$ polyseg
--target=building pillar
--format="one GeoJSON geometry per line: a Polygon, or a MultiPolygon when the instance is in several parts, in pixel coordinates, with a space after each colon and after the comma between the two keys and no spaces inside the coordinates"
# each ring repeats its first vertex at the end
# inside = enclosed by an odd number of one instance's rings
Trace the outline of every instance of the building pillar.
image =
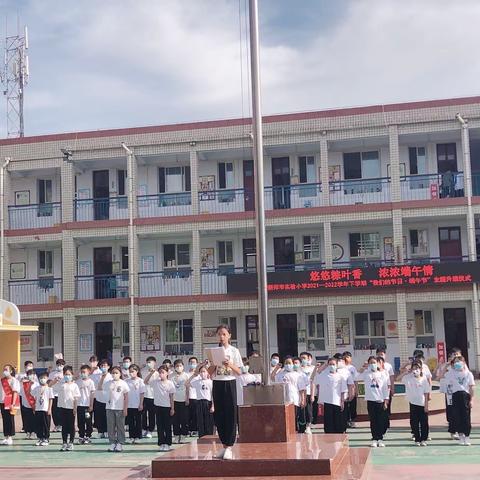
{"type": "Polygon", "coordinates": [[[61,203],[62,223],[71,222],[75,220],[74,201],[75,195],[75,177],[74,166],[71,162],[63,161],[61,167],[61,203]]]}
{"type": "Polygon", "coordinates": [[[406,252],[404,250],[405,242],[404,244],[402,209],[396,209],[392,211],[393,235],[393,245],[394,253],[393,258],[396,264],[404,264],[406,252]]]}
{"type": "Polygon", "coordinates": [[[62,230],[62,293],[63,301],[70,301],[75,299],[75,295],[76,289],[75,280],[77,260],[77,254],[74,239],[72,233],[67,230],[62,230]]]}
{"type": "Polygon", "coordinates": [[[328,346],[327,350],[330,357],[336,353],[336,337],[335,314],[335,306],[329,303],[327,306],[327,324],[328,342],[328,346]]]}
{"type": "Polygon", "coordinates": [[[324,256],[323,261],[326,269],[332,268],[333,264],[332,238],[331,222],[323,222],[324,242],[324,256]]]}
{"type": "Polygon", "coordinates": [[[194,229],[192,232],[192,260],[193,280],[192,291],[193,295],[199,295],[202,293],[201,288],[201,274],[200,251],[200,233],[198,229],[194,229]]]}
{"type": "Polygon", "coordinates": [[[401,201],[400,180],[399,146],[398,125],[391,125],[388,127],[389,143],[390,174],[391,202],[397,202],[401,201]]]}
{"type": "Polygon", "coordinates": [[[326,137],[322,136],[320,140],[320,172],[321,178],[320,178],[322,193],[322,206],[329,206],[329,183],[328,160],[328,143],[326,137]]]}
{"type": "Polygon", "coordinates": [[[199,213],[199,197],[198,193],[199,189],[198,164],[198,158],[197,151],[192,149],[190,152],[190,161],[191,183],[191,198],[192,214],[195,215],[199,213]]]}
{"type": "Polygon", "coordinates": [[[6,237],[4,239],[4,252],[3,275],[4,283],[3,287],[4,291],[0,292],[1,298],[10,300],[11,302],[9,285],[10,275],[10,247],[6,237]]]}
{"type": "Polygon", "coordinates": [[[401,365],[409,360],[408,342],[407,319],[406,296],[405,291],[397,291],[396,296],[397,315],[398,327],[399,348],[400,354],[400,359],[401,365]]]}
{"type": "Polygon", "coordinates": [[[199,307],[196,305],[194,310],[193,327],[193,339],[194,343],[193,350],[195,356],[201,360],[203,357],[202,332],[202,313],[199,307]]]}
{"type": "Polygon", "coordinates": [[[78,360],[78,323],[73,309],[68,308],[63,310],[63,355],[67,365],[71,365],[76,372],[80,366],[78,360]]]}

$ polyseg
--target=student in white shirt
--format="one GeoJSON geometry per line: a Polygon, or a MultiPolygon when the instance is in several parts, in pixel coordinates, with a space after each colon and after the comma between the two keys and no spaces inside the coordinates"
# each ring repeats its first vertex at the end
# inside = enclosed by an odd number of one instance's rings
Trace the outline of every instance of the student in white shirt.
{"type": "Polygon", "coordinates": [[[419,362],[414,362],[409,369],[406,367],[402,369],[398,378],[400,381],[402,378],[406,389],[406,396],[409,401],[410,407],[410,424],[414,435],[414,439],[417,446],[427,446],[427,440],[429,435],[428,414],[428,406],[430,389],[430,385],[427,378],[422,371],[422,366],[419,362]]]}
{"type": "MultiPolygon", "coordinates": [[[[196,400],[197,400],[195,388],[189,388],[188,409],[188,428],[190,436],[192,436],[198,433],[197,411],[196,400]]],[[[188,372],[189,378],[191,381],[196,370],[199,362],[197,357],[193,356],[188,359],[188,372]]]]}
{"type": "Polygon", "coordinates": [[[252,384],[257,382],[257,377],[253,374],[249,373],[250,368],[248,359],[246,357],[242,359],[243,365],[241,368],[241,374],[236,378],[237,396],[237,405],[239,406],[244,405],[243,394],[243,388],[247,385],[252,384]]]}
{"type": "Polygon", "coordinates": [[[77,424],[79,432],[79,444],[90,444],[93,431],[93,425],[92,421],[94,400],[96,388],[94,382],[90,377],[91,369],[89,365],[83,365],[80,370],[80,377],[76,382],[80,391],[80,398],[77,407],[77,424]]]}
{"type": "MultiPolygon", "coordinates": [[[[344,394],[344,401],[346,405],[350,399],[353,398],[354,390],[355,388],[354,379],[349,369],[347,369],[345,363],[343,359],[343,354],[339,353],[336,353],[333,358],[337,359],[337,370],[340,375],[346,380],[348,392],[344,394]]],[[[348,413],[345,406],[343,412],[344,425],[344,429],[342,433],[346,432],[348,424],[348,413]]]]}
{"type": "Polygon", "coordinates": [[[55,427],[53,431],[60,431],[62,418],[58,405],[58,391],[60,387],[60,384],[63,379],[63,369],[65,365],[65,360],[61,359],[57,359],[55,369],[49,373],[49,386],[53,389],[54,397],[52,409],[52,419],[55,427]]]}
{"type": "MultiPolygon", "coordinates": [[[[144,404],[142,415],[142,435],[146,438],[152,438],[152,435],[155,430],[155,409],[153,393],[151,385],[145,385],[144,404]]],[[[144,379],[153,371],[153,376],[152,380],[158,379],[158,373],[156,370],[156,364],[157,360],[153,355],[146,358],[146,365],[141,374],[144,379]]]]}
{"type": "Polygon", "coordinates": [[[128,411],[127,420],[129,435],[132,444],[137,443],[142,437],[142,414],[144,407],[144,397],[146,389],[143,379],[141,377],[140,368],[134,364],[129,367],[129,377],[126,381],[129,388],[128,399],[128,411]]]}
{"type": "MultiPolygon", "coordinates": [[[[30,439],[34,430],[35,423],[34,421],[34,417],[32,413],[32,409],[27,407],[28,403],[23,398],[23,388],[21,388],[20,394],[21,400],[21,407],[20,407],[22,423],[22,429],[26,434],[26,438],[30,439]],[[26,411],[27,408],[31,411],[26,411]],[[33,431],[32,428],[32,423],[33,425],[33,431]]],[[[22,382],[28,377],[28,372],[34,369],[33,361],[27,360],[24,363],[24,372],[16,374],[17,379],[22,386],[22,382]]],[[[38,379],[33,371],[34,381],[33,379],[34,383],[38,383],[38,379]]]]}
{"type": "Polygon", "coordinates": [[[153,379],[153,371],[145,378],[145,384],[152,386],[154,398],[154,403],[156,410],[156,420],[157,426],[158,444],[161,452],[167,452],[171,450],[172,440],[172,418],[175,414],[174,405],[174,400],[175,386],[172,381],[168,379],[168,366],[162,364],[158,370],[158,378],[153,379]]]}
{"type": "Polygon", "coordinates": [[[446,375],[451,368],[451,360],[455,357],[451,355],[448,359],[447,363],[440,364],[437,368],[434,373],[436,378],[439,380],[440,388],[439,390],[445,395],[446,415],[446,419],[448,424],[448,432],[452,440],[459,440],[458,434],[455,430],[454,420],[453,415],[452,386],[449,382],[450,376],[447,380],[446,375]]]}
{"type": "Polygon", "coordinates": [[[214,419],[218,434],[224,449],[219,452],[217,456],[221,455],[223,459],[228,460],[233,459],[233,453],[231,448],[236,441],[237,413],[236,377],[241,374],[241,369],[243,362],[239,350],[230,344],[231,334],[229,325],[221,325],[217,327],[216,331],[220,346],[224,348],[226,361],[220,366],[213,366],[209,367],[209,373],[213,380],[213,401],[215,405],[214,419]]]}
{"type": "Polygon", "coordinates": [[[213,412],[214,414],[214,406],[212,400],[213,381],[210,378],[205,362],[198,366],[186,384],[187,394],[192,390],[195,390],[196,406],[196,416],[198,428],[198,434],[199,438],[208,435],[213,435],[214,427],[213,412]]]}
{"type": "Polygon", "coordinates": [[[382,369],[385,371],[389,378],[389,399],[387,411],[386,423],[385,428],[385,433],[390,427],[390,423],[391,407],[395,391],[395,372],[392,365],[386,360],[386,348],[377,348],[376,353],[377,357],[381,357],[383,361],[382,369]]]}
{"type": "Polygon", "coordinates": [[[77,404],[81,395],[78,386],[73,380],[73,368],[70,366],[64,366],[63,371],[64,379],[58,383],[58,407],[61,413],[62,435],[63,444],[60,451],[72,451],[75,437],[75,418],[77,410],[77,404]]]}
{"type": "Polygon", "coordinates": [[[35,432],[35,421],[33,408],[35,404],[35,400],[32,394],[32,391],[38,383],[37,382],[38,380],[33,369],[30,369],[22,379],[20,393],[23,428],[27,439],[31,439],[35,432]]]}
{"type": "Polygon", "coordinates": [[[122,380],[127,380],[130,376],[129,369],[132,364],[132,358],[129,356],[125,356],[123,359],[121,369],[122,380]]]}
{"type": "Polygon", "coordinates": [[[188,408],[186,404],[186,391],[185,384],[189,379],[189,375],[184,370],[184,365],[182,359],[176,359],[174,362],[174,371],[170,378],[175,387],[174,403],[175,415],[173,418],[173,433],[176,438],[176,443],[181,443],[182,437],[186,437],[188,434],[188,408]]]}
{"type": "Polygon", "coordinates": [[[48,386],[48,373],[45,372],[39,375],[39,384],[33,390],[32,394],[35,399],[35,404],[34,409],[36,428],[37,441],[36,446],[47,446],[49,445],[52,405],[54,396],[52,388],[48,386]]]}
{"type": "Polygon", "coordinates": [[[125,421],[128,411],[128,404],[129,388],[127,384],[121,377],[122,373],[120,367],[113,367],[110,372],[112,379],[105,382],[103,375],[98,385],[97,390],[102,390],[105,396],[108,435],[110,446],[108,452],[121,452],[123,448],[122,446],[125,442],[125,421]]]}
{"type": "Polygon", "coordinates": [[[312,434],[311,427],[313,415],[313,401],[311,398],[311,392],[310,379],[311,375],[315,368],[312,364],[312,355],[308,352],[302,352],[300,355],[300,371],[306,376],[308,383],[306,389],[306,393],[305,406],[299,416],[305,421],[299,422],[299,433],[312,434]]]}
{"type": "Polygon", "coordinates": [[[346,379],[338,370],[338,361],[334,358],[330,358],[325,366],[317,365],[311,376],[312,388],[318,388],[318,402],[323,405],[324,433],[344,433],[346,427],[343,413],[346,394],[348,393],[348,388],[346,379]]]}
{"type": "Polygon", "coordinates": [[[110,366],[107,360],[101,360],[99,366],[100,373],[92,374],[92,379],[96,387],[94,407],[94,414],[95,424],[100,438],[107,438],[107,429],[106,402],[107,402],[106,395],[101,387],[99,388],[100,381],[103,379],[103,384],[112,379],[112,377],[109,371],[110,366]]]}
{"type": "Polygon", "coordinates": [[[1,378],[0,395],[0,409],[2,414],[4,439],[0,444],[7,445],[13,445],[13,436],[15,436],[15,416],[14,414],[20,406],[20,383],[15,377],[15,370],[13,366],[7,363],[3,368],[3,377],[1,378]]]}
{"type": "Polygon", "coordinates": [[[363,380],[365,388],[365,399],[367,402],[367,408],[370,421],[370,426],[372,437],[371,447],[385,447],[383,440],[385,425],[385,420],[387,413],[390,390],[388,383],[388,377],[379,370],[376,356],[370,356],[368,360],[360,370],[359,375],[359,380],[363,380]]]}
{"type": "Polygon", "coordinates": [[[357,380],[358,372],[356,368],[352,362],[352,355],[350,351],[346,351],[342,354],[345,367],[349,372],[353,381],[353,386],[350,398],[345,404],[345,414],[347,422],[347,427],[351,428],[355,428],[355,422],[357,415],[357,406],[358,388],[356,380],[357,380]]]}

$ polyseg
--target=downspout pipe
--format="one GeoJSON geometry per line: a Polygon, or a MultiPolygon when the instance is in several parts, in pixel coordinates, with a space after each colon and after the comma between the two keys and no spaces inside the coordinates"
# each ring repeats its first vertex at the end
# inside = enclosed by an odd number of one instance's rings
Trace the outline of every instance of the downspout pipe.
{"type": "Polygon", "coordinates": [[[0,298],[4,299],[5,268],[4,270],[5,256],[5,194],[4,190],[5,172],[10,162],[10,157],[5,157],[3,164],[0,167],[0,298]]]}

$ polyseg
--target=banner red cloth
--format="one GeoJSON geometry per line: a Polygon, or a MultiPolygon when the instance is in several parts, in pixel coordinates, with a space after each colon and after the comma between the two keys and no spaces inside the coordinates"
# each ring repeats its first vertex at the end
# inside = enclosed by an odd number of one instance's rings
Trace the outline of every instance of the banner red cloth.
{"type": "Polygon", "coordinates": [[[23,389],[27,400],[31,408],[33,409],[35,405],[36,401],[31,392],[31,390],[33,383],[29,381],[27,382],[23,382],[23,389]]]}
{"type": "Polygon", "coordinates": [[[14,392],[7,378],[3,377],[1,380],[2,387],[4,391],[5,395],[4,402],[4,406],[5,410],[19,409],[20,405],[20,398],[18,392],[14,392]],[[15,401],[13,400],[15,396],[15,401]]]}

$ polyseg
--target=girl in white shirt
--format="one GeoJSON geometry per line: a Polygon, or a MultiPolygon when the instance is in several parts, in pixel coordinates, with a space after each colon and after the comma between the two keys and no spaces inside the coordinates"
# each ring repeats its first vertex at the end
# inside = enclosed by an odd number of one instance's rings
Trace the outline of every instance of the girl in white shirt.
{"type": "Polygon", "coordinates": [[[376,356],[370,356],[367,362],[362,368],[359,373],[359,380],[363,380],[365,387],[365,399],[367,402],[367,408],[370,421],[370,426],[372,437],[371,447],[385,447],[383,440],[385,430],[386,418],[390,392],[388,376],[379,370],[376,356]]]}
{"type": "Polygon", "coordinates": [[[32,391],[38,383],[37,378],[33,369],[31,369],[26,372],[21,381],[21,391],[20,389],[21,404],[23,427],[27,439],[31,439],[35,432],[35,425],[34,412],[33,408],[35,404],[35,400],[32,394],[32,391]]]}
{"type": "MultiPolygon", "coordinates": [[[[145,385],[144,404],[142,415],[142,419],[143,437],[148,438],[152,438],[152,435],[155,429],[155,409],[153,393],[151,385],[145,385]]],[[[156,370],[156,359],[153,355],[146,358],[146,365],[142,372],[142,377],[145,378],[152,372],[154,372],[154,377],[158,377],[158,373],[156,370]]]]}
{"type": "Polygon", "coordinates": [[[213,417],[214,409],[212,398],[213,383],[209,376],[207,368],[203,362],[199,367],[197,367],[194,373],[186,384],[188,396],[190,390],[195,390],[196,420],[197,418],[198,434],[199,438],[208,435],[213,435],[214,425],[213,417]]]}
{"type": "Polygon", "coordinates": [[[48,373],[45,372],[39,375],[39,383],[33,390],[32,394],[35,399],[35,404],[34,408],[37,440],[36,446],[49,446],[50,429],[51,417],[53,400],[54,396],[52,388],[48,386],[48,373]]]}
{"type": "Polygon", "coordinates": [[[13,366],[7,363],[3,368],[3,377],[1,378],[0,395],[0,406],[3,422],[3,433],[5,438],[1,443],[4,445],[13,445],[13,437],[15,434],[15,415],[20,406],[19,396],[20,392],[20,384],[15,377],[15,370],[13,366]]]}
{"type": "Polygon", "coordinates": [[[127,419],[129,435],[132,444],[137,443],[142,437],[142,414],[144,406],[144,397],[146,389],[143,379],[141,377],[140,368],[135,363],[129,367],[129,376],[126,381],[129,388],[128,399],[128,412],[127,419]]]}
{"type": "Polygon", "coordinates": [[[106,395],[103,390],[103,388],[99,388],[100,381],[103,381],[102,385],[113,378],[109,372],[110,365],[107,360],[101,360],[99,366],[100,373],[92,374],[92,379],[96,387],[94,407],[94,412],[95,428],[96,426],[100,438],[107,438],[107,427],[106,404],[106,395]]]}
{"type": "MultiPolygon", "coordinates": [[[[197,398],[196,395],[196,391],[194,388],[190,388],[189,391],[188,402],[186,398],[186,403],[188,407],[188,428],[190,436],[192,436],[198,433],[197,412],[196,413],[197,407],[196,402],[197,398]]],[[[188,371],[189,379],[192,380],[195,372],[198,366],[198,361],[197,357],[193,356],[188,359],[188,371]]]]}
{"type": "Polygon", "coordinates": [[[90,365],[82,365],[80,372],[80,377],[76,382],[79,388],[81,395],[77,407],[77,424],[79,432],[79,444],[91,444],[91,438],[93,431],[93,425],[92,421],[94,400],[96,388],[94,382],[90,377],[91,369],[90,365]]]}
{"type": "Polygon", "coordinates": [[[75,437],[75,420],[77,409],[77,403],[81,395],[78,385],[73,380],[73,369],[70,365],[63,368],[63,380],[59,383],[58,392],[58,406],[61,415],[62,435],[63,444],[60,451],[72,451],[75,437]]]}
{"type": "Polygon", "coordinates": [[[188,436],[188,408],[186,404],[186,391],[185,384],[189,379],[189,375],[184,370],[184,365],[182,359],[176,359],[174,362],[174,373],[169,377],[175,386],[174,403],[175,415],[173,418],[173,433],[176,437],[176,442],[181,444],[181,438],[188,436]]]}

